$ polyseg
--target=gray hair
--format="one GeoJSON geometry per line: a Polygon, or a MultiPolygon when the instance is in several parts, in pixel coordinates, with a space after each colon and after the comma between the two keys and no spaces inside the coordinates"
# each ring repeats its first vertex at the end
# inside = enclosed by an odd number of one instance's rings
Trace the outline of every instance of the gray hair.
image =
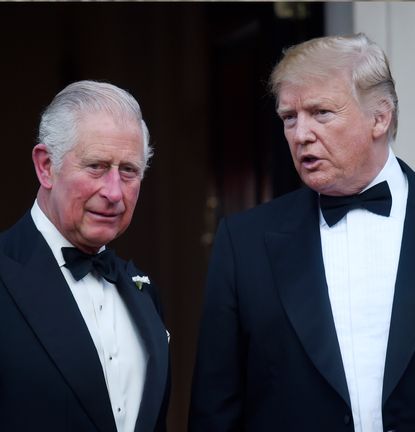
{"type": "Polygon", "coordinates": [[[52,164],[56,169],[60,169],[65,154],[72,149],[79,139],[78,132],[78,127],[82,119],[82,114],[91,113],[106,112],[118,121],[137,121],[142,133],[144,152],[140,168],[140,175],[142,179],[153,152],[149,142],[150,138],[148,129],[143,119],[139,104],[131,94],[120,88],[108,83],[86,80],[71,83],[57,94],[42,114],[39,127],[38,142],[45,145],[50,155],[52,164]]]}
{"type": "Polygon", "coordinates": [[[284,51],[282,60],[276,66],[271,74],[270,81],[271,90],[278,102],[279,91],[283,82],[299,83],[311,78],[330,80],[334,73],[343,74],[350,82],[353,95],[362,106],[374,113],[391,111],[392,118],[388,133],[390,139],[396,139],[398,120],[398,99],[395,88],[395,84],[391,74],[388,59],[380,47],[362,33],[349,36],[330,36],[312,39],[291,47],[284,51]]]}

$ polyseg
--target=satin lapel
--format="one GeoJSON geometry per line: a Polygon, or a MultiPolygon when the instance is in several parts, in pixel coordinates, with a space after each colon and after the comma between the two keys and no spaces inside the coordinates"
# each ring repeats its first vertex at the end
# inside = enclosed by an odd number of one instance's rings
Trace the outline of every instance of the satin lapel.
{"type": "Polygon", "coordinates": [[[31,253],[27,261],[23,263],[4,257],[0,262],[0,273],[5,284],[19,309],[45,349],[78,399],[88,415],[99,431],[106,432],[116,432],[116,428],[100,362],[92,340],[74,299],[58,266],[49,248],[41,235],[37,232],[31,236],[36,240],[28,242],[25,246],[29,245],[31,253]]]}
{"type": "Polygon", "coordinates": [[[415,268],[414,264],[415,250],[415,181],[414,174],[407,165],[400,161],[403,170],[407,175],[409,189],[402,242],[394,296],[385,368],[383,393],[382,397],[383,403],[385,403],[405,371],[415,352],[415,268]]]}
{"type": "Polygon", "coordinates": [[[285,219],[277,232],[266,233],[265,239],[274,275],[274,279],[287,315],[307,354],[318,370],[350,407],[350,401],[329,298],[322,255],[317,202],[316,194],[304,191],[302,198],[294,207],[296,211],[285,219]]]}
{"type": "Polygon", "coordinates": [[[120,293],[131,313],[146,347],[149,357],[147,366],[146,379],[142,400],[135,430],[137,432],[153,432],[158,417],[167,383],[168,359],[168,342],[166,330],[158,313],[155,307],[152,299],[148,291],[150,288],[145,283],[140,291],[132,280],[132,277],[137,275],[138,271],[133,264],[129,261],[125,273],[121,274],[120,279],[117,285],[120,293]]]}

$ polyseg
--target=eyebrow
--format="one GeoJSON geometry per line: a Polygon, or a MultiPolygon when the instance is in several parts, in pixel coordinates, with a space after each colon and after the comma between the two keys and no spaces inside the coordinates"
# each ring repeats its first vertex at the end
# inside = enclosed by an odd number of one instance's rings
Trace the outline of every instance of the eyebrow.
{"type": "Polygon", "coordinates": [[[86,163],[99,162],[106,163],[110,165],[124,165],[128,164],[137,166],[138,167],[142,165],[144,163],[140,160],[120,160],[118,164],[116,164],[112,163],[112,159],[111,157],[107,157],[100,155],[95,155],[91,154],[89,155],[85,155],[81,158],[85,164],[86,163]]]}
{"type": "MultiPolygon", "coordinates": [[[[303,104],[303,108],[307,110],[312,110],[321,107],[321,105],[329,105],[329,107],[334,107],[334,103],[331,101],[327,99],[321,98],[323,99],[316,99],[310,100],[308,101],[303,104]]],[[[285,107],[283,106],[282,108],[278,108],[276,113],[280,116],[286,114],[293,113],[291,112],[296,112],[296,108],[290,108],[289,106],[285,107]]]]}
{"type": "Polygon", "coordinates": [[[288,108],[279,108],[277,109],[277,113],[279,116],[283,116],[282,115],[291,113],[296,110],[288,108]]]}
{"type": "Polygon", "coordinates": [[[321,106],[322,105],[328,105],[332,106],[333,104],[333,102],[328,100],[329,99],[313,99],[315,100],[310,100],[310,101],[305,103],[305,108],[308,109],[313,109],[321,106]]]}

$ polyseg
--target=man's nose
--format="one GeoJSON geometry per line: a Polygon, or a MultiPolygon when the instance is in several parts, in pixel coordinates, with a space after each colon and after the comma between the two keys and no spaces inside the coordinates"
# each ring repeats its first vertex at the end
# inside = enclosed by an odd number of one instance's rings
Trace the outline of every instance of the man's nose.
{"type": "Polygon", "coordinates": [[[294,137],[296,144],[306,144],[315,141],[316,137],[313,128],[313,120],[308,117],[299,115],[296,122],[295,133],[294,137]]]}
{"type": "Polygon", "coordinates": [[[122,199],[122,180],[119,172],[118,167],[111,167],[108,171],[103,177],[103,185],[101,189],[101,194],[112,203],[116,203],[122,199]]]}

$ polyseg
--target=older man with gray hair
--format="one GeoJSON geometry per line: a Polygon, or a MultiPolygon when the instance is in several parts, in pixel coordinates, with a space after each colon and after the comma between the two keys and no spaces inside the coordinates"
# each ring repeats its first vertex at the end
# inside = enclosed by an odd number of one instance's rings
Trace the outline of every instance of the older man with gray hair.
{"type": "Polygon", "coordinates": [[[228,432],[233,431],[336,432],[344,430],[360,432],[415,431],[415,265],[415,174],[406,164],[396,158],[391,148],[397,129],[398,101],[387,58],[379,47],[362,33],[348,37],[326,37],[310,40],[288,49],[272,73],[271,84],[295,167],[305,187],[245,213],[226,218],[219,227],[211,261],[194,380],[190,424],[190,432],[228,432]]]}
{"type": "Polygon", "coordinates": [[[160,316],[160,308],[155,289],[149,278],[137,269],[132,262],[125,262],[105,246],[125,231],[131,222],[145,170],[152,152],[149,143],[149,135],[137,102],[128,92],[108,83],[81,81],[69,85],[58,94],[44,112],[41,119],[38,142],[33,149],[32,156],[40,187],[33,207],[20,221],[0,236],[0,343],[2,354],[0,361],[0,431],[81,432],[164,432],[169,389],[168,337],[160,316]]]}

